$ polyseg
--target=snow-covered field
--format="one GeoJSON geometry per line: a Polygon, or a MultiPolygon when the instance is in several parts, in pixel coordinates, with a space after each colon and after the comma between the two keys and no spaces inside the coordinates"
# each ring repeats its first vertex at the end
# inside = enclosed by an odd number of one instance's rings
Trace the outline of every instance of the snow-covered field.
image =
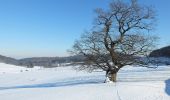
{"type": "Polygon", "coordinates": [[[128,66],[121,70],[118,75],[118,83],[103,83],[105,78],[104,72],[98,72],[88,73],[83,71],[81,72],[74,71],[71,66],[67,67],[50,68],[46,68],[36,67],[32,69],[25,68],[12,65],[9,65],[0,63],[0,100],[170,100],[170,66],[161,66],[156,69],[140,68],[132,67],[128,66]]]}

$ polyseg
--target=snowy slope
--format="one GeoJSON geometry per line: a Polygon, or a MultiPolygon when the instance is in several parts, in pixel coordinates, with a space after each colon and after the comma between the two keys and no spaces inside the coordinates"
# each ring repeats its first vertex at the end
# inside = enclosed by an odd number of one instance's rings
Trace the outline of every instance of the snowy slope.
{"type": "Polygon", "coordinates": [[[95,72],[91,73],[83,72],[78,72],[74,70],[70,67],[48,68],[38,68],[38,67],[31,69],[10,65],[4,64],[0,64],[0,100],[170,100],[170,66],[162,66],[156,69],[139,68],[128,66],[121,70],[118,75],[118,83],[103,83],[104,79],[105,79],[104,72],[95,72]]]}
{"type": "Polygon", "coordinates": [[[0,63],[0,74],[5,73],[17,73],[25,69],[24,67],[20,67],[13,65],[3,64],[5,63],[0,63]]]}

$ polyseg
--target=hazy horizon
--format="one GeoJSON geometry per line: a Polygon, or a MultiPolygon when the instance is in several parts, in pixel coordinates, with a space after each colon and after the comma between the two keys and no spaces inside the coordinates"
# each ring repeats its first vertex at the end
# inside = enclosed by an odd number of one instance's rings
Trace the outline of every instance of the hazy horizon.
{"type": "MultiPolygon", "coordinates": [[[[78,39],[83,31],[91,29],[95,15],[94,10],[96,8],[108,8],[108,5],[111,0],[0,0],[0,10],[1,14],[0,19],[1,20],[0,25],[1,29],[0,30],[0,55],[16,58],[39,57],[53,57],[57,56],[61,57],[64,56],[68,56],[67,50],[71,48],[75,40],[78,39]]],[[[155,2],[152,0],[137,0],[142,4],[148,5],[152,5],[155,9],[157,14],[157,19],[158,19],[156,28],[157,29],[150,33],[160,36],[158,48],[163,47],[170,44],[170,34],[168,30],[170,21],[170,14],[168,13],[170,1],[168,0],[163,1],[159,0],[155,2]]],[[[130,0],[125,0],[128,1],[130,0]]]]}

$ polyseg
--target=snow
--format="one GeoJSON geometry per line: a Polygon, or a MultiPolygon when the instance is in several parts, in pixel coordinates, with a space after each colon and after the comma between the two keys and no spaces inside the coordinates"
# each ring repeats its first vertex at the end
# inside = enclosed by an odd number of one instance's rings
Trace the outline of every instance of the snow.
{"type": "Polygon", "coordinates": [[[14,65],[9,65],[2,63],[0,63],[0,74],[3,73],[10,73],[8,72],[13,73],[17,73],[26,68],[19,67],[14,65]]]}
{"type": "Polygon", "coordinates": [[[0,100],[170,100],[170,66],[161,66],[155,69],[140,67],[125,66],[118,74],[118,82],[114,83],[103,83],[105,79],[105,73],[99,71],[90,73],[83,71],[77,71],[73,70],[72,66],[65,67],[51,68],[43,68],[39,67],[31,68],[27,68],[11,65],[0,63],[0,100]]]}

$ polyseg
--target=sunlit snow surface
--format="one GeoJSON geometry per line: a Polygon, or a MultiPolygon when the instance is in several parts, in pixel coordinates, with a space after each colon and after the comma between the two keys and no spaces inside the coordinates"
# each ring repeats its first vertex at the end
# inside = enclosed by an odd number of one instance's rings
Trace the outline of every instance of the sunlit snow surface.
{"type": "Polygon", "coordinates": [[[139,67],[135,67],[127,66],[120,71],[118,75],[118,83],[103,83],[105,79],[105,73],[100,71],[90,73],[83,71],[80,72],[73,70],[71,66],[67,67],[50,68],[46,68],[36,67],[32,69],[5,64],[0,63],[0,100],[170,100],[170,66],[161,66],[155,69],[139,67]]]}

